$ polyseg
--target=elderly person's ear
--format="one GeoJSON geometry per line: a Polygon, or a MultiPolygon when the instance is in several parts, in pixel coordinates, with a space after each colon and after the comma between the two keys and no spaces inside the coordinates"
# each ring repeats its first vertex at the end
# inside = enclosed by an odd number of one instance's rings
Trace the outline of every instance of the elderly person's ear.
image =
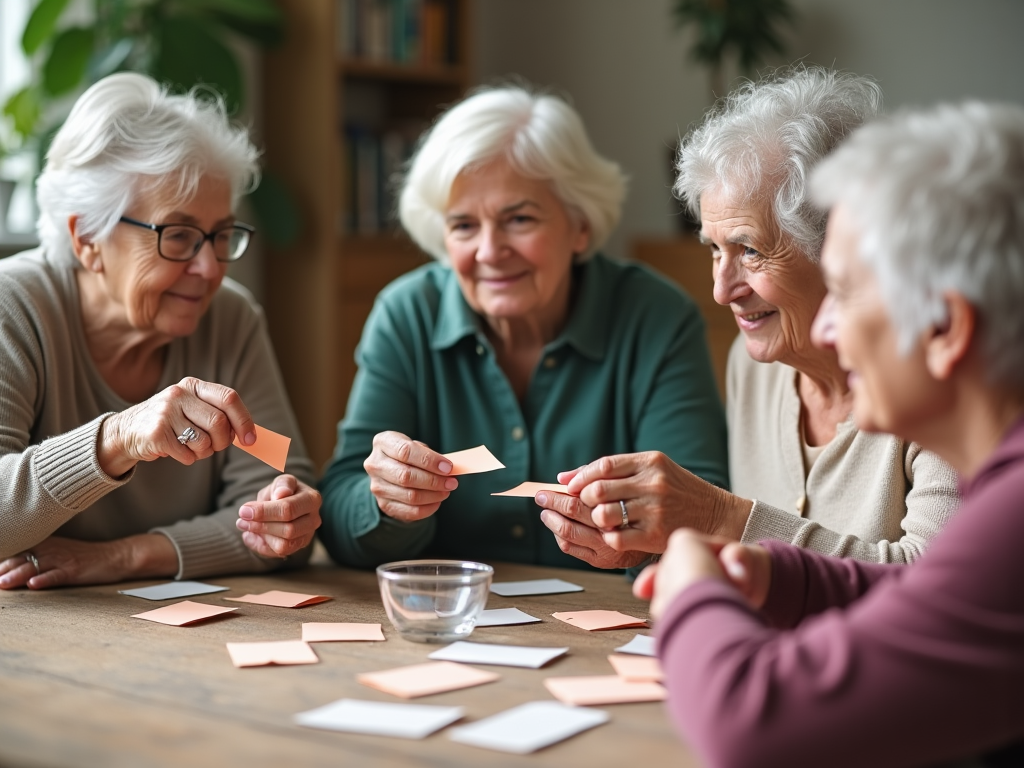
{"type": "Polygon", "coordinates": [[[78,225],[79,215],[71,215],[68,219],[68,228],[73,251],[76,257],[85,269],[94,272],[102,272],[102,263],[97,246],[90,238],[82,234],[78,225]]]}
{"type": "Polygon", "coordinates": [[[925,344],[926,364],[931,375],[938,380],[948,380],[956,367],[968,354],[977,324],[977,310],[962,294],[950,291],[943,296],[947,309],[947,317],[944,323],[933,328],[925,344]]]}
{"type": "Polygon", "coordinates": [[[591,228],[588,220],[583,216],[572,216],[573,220],[578,228],[577,237],[572,252],[577,255],[585,253],[589,246],[591,238],[591,228]]]}

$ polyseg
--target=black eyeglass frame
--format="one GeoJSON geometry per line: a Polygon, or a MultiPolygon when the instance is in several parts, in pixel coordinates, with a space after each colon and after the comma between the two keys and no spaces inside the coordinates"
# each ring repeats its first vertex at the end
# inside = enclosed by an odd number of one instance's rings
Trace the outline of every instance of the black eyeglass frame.
{"type": "Polygon", "coordinates": [[[160,257],[172,262],[181,263],[192,260],[202,248],[204,243],[209,241],[214,249],[214,254],[217,261],[223,263],[230,263],[238,260],[243,256],[247,249],[252,236],[256,231],[253,226],[240,222],[208,233],[194,225],[179,223],[155,224],[144,222],[125,216],[120,216],[120,222],[147,229],[157,233],[158,237],[157,250],[160,257]],[[189,257],[182,259],[171,258],[162,253],[161,245],[163,230],[172,227],[186,227],[195,230],[204,236],[189,257]],[[220,259],[216,254],[214,239],[217,234],[233,229],[237,229],[248,233],[249,237],[243,250],[236,256],[232,258],[220,259]]]}

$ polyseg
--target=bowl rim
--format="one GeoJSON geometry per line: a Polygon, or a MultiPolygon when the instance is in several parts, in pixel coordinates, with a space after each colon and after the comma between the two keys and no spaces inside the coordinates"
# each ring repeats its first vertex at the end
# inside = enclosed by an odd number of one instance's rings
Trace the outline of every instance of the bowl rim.
{"type": "Polygon", "coordinates": [[[381,564],[376,569],[377,577],[389,580],[416,579],[422,579],[424,575],[397,572],[393,570],[402,567],[440,565],[453,566],[465,568],[469,567],[467,571],[462,573],[438,575],[428,575],[431,579],[443,582],[454,582],[477,578],[493,576],[494,571],[493,566],[475,561],[465,560],[437,559],[409,559],[381,564]]]}

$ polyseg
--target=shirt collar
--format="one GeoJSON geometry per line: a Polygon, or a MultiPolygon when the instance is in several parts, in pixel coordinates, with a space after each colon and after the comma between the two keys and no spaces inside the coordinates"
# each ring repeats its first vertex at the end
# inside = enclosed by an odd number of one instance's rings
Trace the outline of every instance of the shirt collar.
{"type": "MultiPolygon", "coordinates": [[[[574,266],[574,280],[578,283],[577,295],[568,321],[561,334],[545,348],[552,350],[568,344],[585,357],[598,362],[604,359],[612,316],[614,281],[606,276],[612,265],[599,254],[584,264],[574,266]]],[[[450,348],[466,337],[482,335],[481,319],[466,302],[454,273],[448,267],[440,300],[439,317],[432,336],[431,348],[435,350],[450,348]]]]}

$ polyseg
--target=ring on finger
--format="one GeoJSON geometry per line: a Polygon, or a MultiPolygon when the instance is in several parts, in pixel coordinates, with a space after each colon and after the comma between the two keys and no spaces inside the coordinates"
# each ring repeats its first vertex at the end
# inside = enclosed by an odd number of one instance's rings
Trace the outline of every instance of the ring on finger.
{"type": "Polygon", "coordinates": [[[188,426],[176,439],[183,446],[190,442],[198,441],[198,434],[192,426],[188,426]]]}
{"type": "Polygon", "coordinates": [[[36,571],[36,575],[39,575],[41,573],[41,569],[38,558],[32,552],[28,551],[24,553],[26,560],[26,562],[32,564],[36,571]]]}
{"type": "Polygon", "coordinates": [[[620,500],[619,502],[621,510],[621,523],[620,528],[625,528],[629,527],[629,521],[626,503],[624,500],[620,500]]]}

